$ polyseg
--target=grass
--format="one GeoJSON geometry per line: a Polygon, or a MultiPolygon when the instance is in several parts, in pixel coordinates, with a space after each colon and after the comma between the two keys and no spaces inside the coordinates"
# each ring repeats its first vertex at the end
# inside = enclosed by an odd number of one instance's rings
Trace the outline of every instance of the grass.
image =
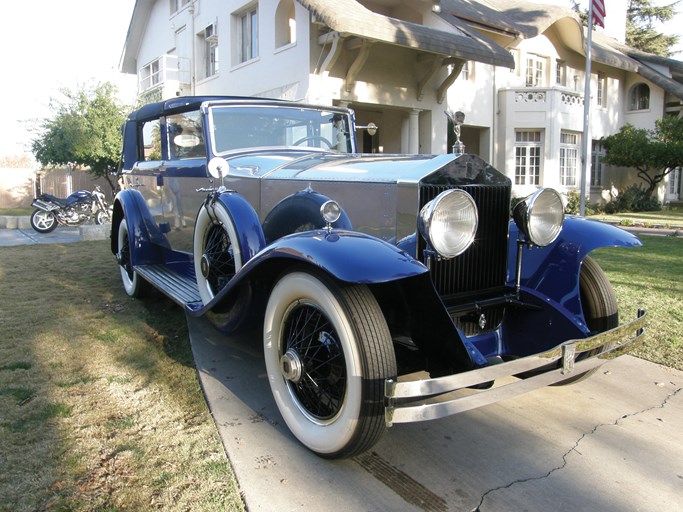
{"type": "Polygon", "coordinates": [[[182,310],[164,298],[153,298],[139,301],[128,298],[121,288],[117,267],[105,241],[61,245],[0,247],[0,323],[2,330],[0,356],[0,511],[66,510],[71,511],[113,510],[244,510],[241,496],[198,383],[182,310]]]}
{"type": "MultiPolygon", "coordinates": [[[[120,284],[118,271],[105,241],[0,248],[0,323],[3,333],[0,354],[0,506],[2,512],[50,510],[76,511],[167,510],[244,510],[243,504],[232,472],[198,383],[182,310],[163,298],[134,300],[126,296],[120,284]]],[[[633,318],[638,307],[645,306],[651,317],[644,343],[634,352],[637,356],[683,370],[683,242],[682,238],[643,236],[644,246],[636,249],[606,248],[591,253],[607,272],[618,295],[622,319],[633,318]]]]}
{"type": "Polygon", "coordinates": [[[29,216],[33,213],[34,209],[32,208],[0,208],[0,215],[5,216],[29,216]]]}
{"type": "Polygon", "coordinates": [[[616,223],[624,226],[639,225],[644,227],[683,228],[683,209],[677,208],[668,208],[657,212],[622,213],[609,215],[607,214],[597,214],[589,218],[614,223],[616,223]]]}
{"type": "Polygon", "coordinates": [[[618,296],[620,318],[625,319],[633,318],[638,307],[644,307],[649,315],[650,319],[643,343],[631,353],[636,356],[671,367],[683,370],[683,240],[679,237],[653,236],[640,236],[644,246],[635,249],[609,248],[598,249],[591,254],[606,272],[618,296]]]}

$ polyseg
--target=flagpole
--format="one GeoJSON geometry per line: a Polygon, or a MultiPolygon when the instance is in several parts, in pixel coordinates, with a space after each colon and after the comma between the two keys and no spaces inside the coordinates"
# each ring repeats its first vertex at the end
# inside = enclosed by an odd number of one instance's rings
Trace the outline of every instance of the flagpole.
{"type": "Polygon", "coordinates": [[[584,107],[584,116],[582,146],[582,164],[580,184],[580,216],[585,217],[586,197],[586,188],[587,176],[591,166],[590,156],[588,150],[590,138],[589,125],[590,127],[590,107],[591,99],[590,94],[591,72],[591,52],[592,40],[593,18],[593,0],[589,0],[588,28],[585,72],[584,107]]]}

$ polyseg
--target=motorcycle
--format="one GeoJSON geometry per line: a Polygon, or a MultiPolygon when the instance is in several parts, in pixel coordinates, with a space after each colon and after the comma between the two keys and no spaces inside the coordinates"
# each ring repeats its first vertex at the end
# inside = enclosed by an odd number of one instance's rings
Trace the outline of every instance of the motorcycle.
{"type": "Polygon", "coordinates": [[[61,198],[48,194],[42,194],[33,201],[31,206],[37,209],[31,214],[30,222],[34,230],[40,233],[48,233],[52,231],[59,225],[74,227],[93,221],[97,224],[103,224],[111,221],[111,210],[99,185],[91,192],[84,190],[77,191],[65,198],[61,198]]]}

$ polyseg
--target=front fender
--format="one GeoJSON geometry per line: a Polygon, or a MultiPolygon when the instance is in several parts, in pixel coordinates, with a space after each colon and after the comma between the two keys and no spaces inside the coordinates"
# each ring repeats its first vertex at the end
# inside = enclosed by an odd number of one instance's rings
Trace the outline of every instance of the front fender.
{"type": "MultiPolygon", "coordinates": [[[[575,316],[583,319],[579,291],[579,275],[582,261],[591,251],[603,247],[638,247],[643,245],[636,236],[612,225],[592,220],[571,216],[566,218],[561,234],[555,242],[549,246],[542,248],[523,249],[521,283],[522,287],[527,288],[548,297],[575,316]]],[[[516,259],[516,241],[519,233],[516,226],[512,221],[510,225],[508,264],[508,285],[514,286],[516,259]]]]}
{"type": "Polygon", "coordinates": [[[217,195],[209,195],[206,200],[203,206],[205,208],[214,208],[216,203],[221,203],[228,213],[233,222],[238,239],[239,247],[242,258],[243,265],[261,251],[266,246],[264,235],[259,220],[258,215],[249,202],[236,192],[232,191],[228,191],[217,195]]]}
{"type": "Polygon", "coordinates": [[[318,230],[294,234],[278,239],[246,262],[238,273],[214,298],[211,302],[201,308],[189,310],[194,315],[201,315],[208,311],[221,311],[221,305],[230,303],[241,284],[249,280],[262,280],[295,265],[305,264],[320,269],[340,281],[357,284],[368,284],[385,283],[422,274],[429,272],[425,266],[403,251],[390,244],[372,236],[356,232],[340,230],[318,230]]]}

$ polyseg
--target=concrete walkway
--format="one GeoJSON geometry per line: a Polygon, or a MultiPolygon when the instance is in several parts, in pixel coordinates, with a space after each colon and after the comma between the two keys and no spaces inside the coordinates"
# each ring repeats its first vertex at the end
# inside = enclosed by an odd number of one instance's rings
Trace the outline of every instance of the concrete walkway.
{"type": "Polygon", "coordinates": [[[49,233],[38,233],[29,226],[28,228],[0,229],[0,247],[6,246],[29,245],[59,243],[69,243],[90,240],[104,240],[109,238],[111,226],[107,224],[101,225],[84,225],[76,228],[64,227],[58,227],[53,231],[49,233]]]}
{"type": "Polygon", "coordinates": [[[547,388],[520,397],[441,420],[393,426],[370,452],[349,460],[331,461],[319,458],[300,445],[285,426],[271,396],[262,358],[260,333],[225,338],[203,319],[188,318],[191,342],[202,386],[249,510],[384,511],[403,510],[505,512],[523,510],[534,512],[680,510],[683,482],[683,373],[629,356],[609,362],[588,380],[571,386],[547,388]]]}

